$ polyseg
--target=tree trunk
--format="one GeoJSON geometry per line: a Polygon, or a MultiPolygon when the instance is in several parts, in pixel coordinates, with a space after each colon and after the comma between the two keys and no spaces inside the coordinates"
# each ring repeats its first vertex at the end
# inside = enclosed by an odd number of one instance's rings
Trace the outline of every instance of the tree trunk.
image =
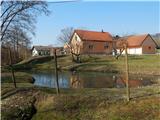
{"type": "Polygon", "coordinates": [[[19,54],[18,41],[18,37],[16,42],[17,50],[17,58],[19,61],[19,54]]]}
{"type": "Polygon", "coordinates": [[[9,49],[9,53],[10,65],[12,74],[12,78],[15,89],[17,87],[16,84],[15,75],[14,74],[14,70],[12,64],[12,59],[10,47],[9,47],[8,51],[9,49]]]}

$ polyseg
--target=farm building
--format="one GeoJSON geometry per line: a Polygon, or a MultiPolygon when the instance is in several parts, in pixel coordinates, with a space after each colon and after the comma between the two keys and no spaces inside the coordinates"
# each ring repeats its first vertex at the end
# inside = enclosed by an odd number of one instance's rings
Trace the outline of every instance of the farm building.
{"type": "MultiPolygon", "coordinates": [[[[127,48],[128,55],[129,54],[135,54],[139,55],[144,54],[155,54],[156,52],[156,44],[155,42],[149,34],[146,34],[142,35],[137,35],[121,38],[120,39],[124,41],[124,39],[127,43],[128,50],[127,48]]],[[[119,45],[116,45],[117,49],[118,54],[120,52],[119,45]]],[[[118,39],[116,44],[119,42],[120,42],[118,39]]],[[[124,54],[124,51],[121,53],[124,54]]]]}
{"type": "Polygon", "coordinates": [[[112,40],[113,42],[112,37],[110,34],[111,33],[101,31],[101,32],[92,31],[84,30],[75,30],[71,38],[70,42],[70,46],[72,50],[73,53],[88,54],[112,54],[112,40]]]}

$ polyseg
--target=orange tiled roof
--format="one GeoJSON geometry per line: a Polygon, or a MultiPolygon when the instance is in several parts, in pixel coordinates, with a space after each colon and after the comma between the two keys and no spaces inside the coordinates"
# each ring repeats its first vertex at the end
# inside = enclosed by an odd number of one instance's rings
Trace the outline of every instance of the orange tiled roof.
{"type": "Polygon", "coordinates": [[[83,40],[96,41],[112,41],[112,35],[111,37],[110,33],[106,32],[98,32],[94,31],[82,30],[75,30],[74,33],[77,33],[79,37],[83,40]]]}
{"type": "Polygon", "coordinates": [[[141,46],[143,42],[145,39],[149,34],[145,34],[143,35],[139,35],[131,36],[127,38],[128,47],[137,47],[141,46]]]}

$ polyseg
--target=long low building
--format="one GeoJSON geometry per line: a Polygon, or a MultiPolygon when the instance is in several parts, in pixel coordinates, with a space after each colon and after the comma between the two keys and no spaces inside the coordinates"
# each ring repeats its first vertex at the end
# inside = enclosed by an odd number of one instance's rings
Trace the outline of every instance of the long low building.
{"type": "Polygon", "coordinates": [[[59,47],[45,46],[33,46],[31,50],[32,52],[32,56],[53,56],[54,50],[57,49],[57,55],[59,55],[63,54],[63,47],[59,47]]]}

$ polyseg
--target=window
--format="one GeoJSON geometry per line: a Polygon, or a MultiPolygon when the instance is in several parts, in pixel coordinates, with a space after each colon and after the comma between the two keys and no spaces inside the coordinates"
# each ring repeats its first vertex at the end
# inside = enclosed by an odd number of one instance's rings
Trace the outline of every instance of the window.
{"type": "Polygon", "coordinates": [[[105,43],[104,48],[107,49],[109,48],[109,44],[107,43],[105,43]]]}
{"type": "Polygon", "coordinates": [[[77,36],[75,36],[75,40],[77,41],[77,36]]]}
{"type": "Polygon", "coordinates": [[[89,49],[93,49],[93,45],[89,45],[89,47],[88,45],[89,49]]]}
{"type": "Polygon", "coordinates": [[[150,51],[151,47],[151,46],[149,46],[148,48],[150,51]]]}

